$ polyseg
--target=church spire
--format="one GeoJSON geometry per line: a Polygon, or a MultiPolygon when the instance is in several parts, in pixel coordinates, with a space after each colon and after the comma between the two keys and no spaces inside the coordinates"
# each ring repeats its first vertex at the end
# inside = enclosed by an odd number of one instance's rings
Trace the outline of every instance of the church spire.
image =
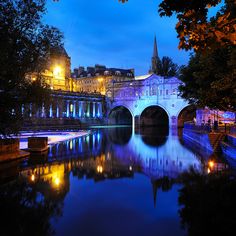
{"type": "Polygon", "coordinates": [[[153,58],[158,58],[158,54],[157,47],[156,35],[155,34],[154,41],[154,45],[153,54],[153,58]]]}
{"type": "Polygon", "coordinates": [[[149,73],[156,73],[156,75],[158,71],[157,66],[159,59],[157,45],[156,36],[155,34],[154,40],[153,55],[151,61],[151,71],[150,69],[149,73]]]}

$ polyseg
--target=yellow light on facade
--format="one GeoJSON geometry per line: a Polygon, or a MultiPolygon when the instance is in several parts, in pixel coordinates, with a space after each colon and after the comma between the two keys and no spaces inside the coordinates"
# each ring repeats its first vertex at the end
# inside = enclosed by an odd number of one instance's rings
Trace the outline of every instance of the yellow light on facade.
{"type": "Polygon", "coordinates": [[[31,181],[34,182],[35,180],[35,175],[33,173],[31,176],[31,181]]]}
{"type": "Polygon", "coordinates": [[[74,108],[73,104],[70,104],[70,112],[73,112],[73,108],[74,108]]]}
{"type": "Polygon", "coordinates": [[[57,176],[55,179],[55,185],[58,186],[59,186],[60,182],[60,180],[57,176]]]}
{"type": "Polygon", "coordinates": [[[53,74],[58,76],[59,75],[61,74],[61,67],[59,66],[55,66],[53,70],[53,74]]]}
{"type": "Polygon", "coordinates": [[[103,82],[104,79],[102,78],[98,78],[98,82],[103,82]]]}
{"type": "Polygon", "coordinates": [[[37,80],[36,79],[35,77],[32,77],[32,80],[33,82],[37,80]]]}

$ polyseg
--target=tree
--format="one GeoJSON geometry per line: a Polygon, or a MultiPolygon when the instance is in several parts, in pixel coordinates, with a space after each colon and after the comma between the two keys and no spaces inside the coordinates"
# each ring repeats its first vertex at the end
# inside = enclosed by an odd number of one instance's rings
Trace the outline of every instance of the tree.
{"type": "Polygon", "coordinates": [[[156,71],[153,72],[156,73],[158,75],[166,77],[178,76],[179,72],[179,66],[173,62],[171,58],[166,56],[162,57],[164,58],[158,60],[157,63],[156,71]]]}
{"type": "Polygon", "coordinates": [[[199,52],[192,55],[187,66],[184,66],[181,72],[180,79],[185,83],[179,88],[183,98],[187,99],[190,103],[195,104],[200,107],[208,107],[214,109],[234,111],[236,110],[236,90],[235,69],[236,49],[232,47],[223,48],[208,52],[203,54],[199,52]]]}
{"type": "Polygon", "coordinates": [[[21,127],[22,115],[21,107],[24,104],[25,109],[30,104],[40,104],[48,99],[48,92],[47,87],[43,81],[41,74],[45,67],[49,56],[50,49],[56,47],[62,46],[62,35],[56,27],[51,27],[42,23],[42,17],[45,12],[45,4],[46,0],[0,0],[0,115],[0,134],[7,136],[13,133],[17,133],[21,127]],[[27,78],[27,74],[32,73],[38,73],[37,80],[32,82],[27,78]]]}
{"type": "Polygon", "coordinates": [[[192,49],[196,51],[214,50],[223,46],[230,46],[235,45],[236,31],[236,21],[235,17],[236,11],[236,6],[233,0],[225,0],[225,4],[222,10],[218,11],[215,17],[208,19],[208,9],[217,5],[222,1],[220,0],[194,0],[186,1],[182,0],[178,1],[168,0],[164,0],[159,6],[159,12],[160,16],[171,16],[174,14],[176,14],[178,21],[176,25],[176,30],[178,34],[179,41],[179,48],[187,50],[192,49]]]}

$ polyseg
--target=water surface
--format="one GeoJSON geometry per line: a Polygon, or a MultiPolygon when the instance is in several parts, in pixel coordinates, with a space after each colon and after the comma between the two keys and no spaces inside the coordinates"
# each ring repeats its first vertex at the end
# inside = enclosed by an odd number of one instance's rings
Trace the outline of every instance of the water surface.
{"type": "Polygon", "coordinates": [[[148,236],[156,235],[163,236],[173,235],[178,236],[187,235],[186,231],[181,226],[179,211],[182,207],[178,204],[179,190],[182,186],[178,180],[178,176],[191,167],[197,171],[203,171],[203,159],[198,155],[182,144],[177,132],[150,128],[141,130],[139,134],[133,135],[130,127],[93,130],[91,135],[82,137],[56,144],[50,147],[48,154],[30,157],[30,159],[20,163],[12,164],[8,169],[9,176],[1,176],[10,183],[1,186],[1,210],[7,212],[0,231],[0,235],[11,235],[16,232],[20,235],[108,235],[119,236],[123,235],[148,236]]]}

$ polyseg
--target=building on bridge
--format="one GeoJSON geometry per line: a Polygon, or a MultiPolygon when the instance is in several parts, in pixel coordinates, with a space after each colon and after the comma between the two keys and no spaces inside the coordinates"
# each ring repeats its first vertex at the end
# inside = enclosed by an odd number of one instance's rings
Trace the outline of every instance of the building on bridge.
{"type": "Polygon", "coordinates": [[[108,118],[109,124],[130,124],[144,126],[164,125],[171,126],[183,126],[183,122],[188,121],[192,121],[196,114],[195,109],[179,96],[178,89],[179,85],[183,83],[175,77],[166,78],[153,74],[137,77],[133,80],[120,82],[115,82],[109,85],[105,95],[110,99],[108,118]]]}

